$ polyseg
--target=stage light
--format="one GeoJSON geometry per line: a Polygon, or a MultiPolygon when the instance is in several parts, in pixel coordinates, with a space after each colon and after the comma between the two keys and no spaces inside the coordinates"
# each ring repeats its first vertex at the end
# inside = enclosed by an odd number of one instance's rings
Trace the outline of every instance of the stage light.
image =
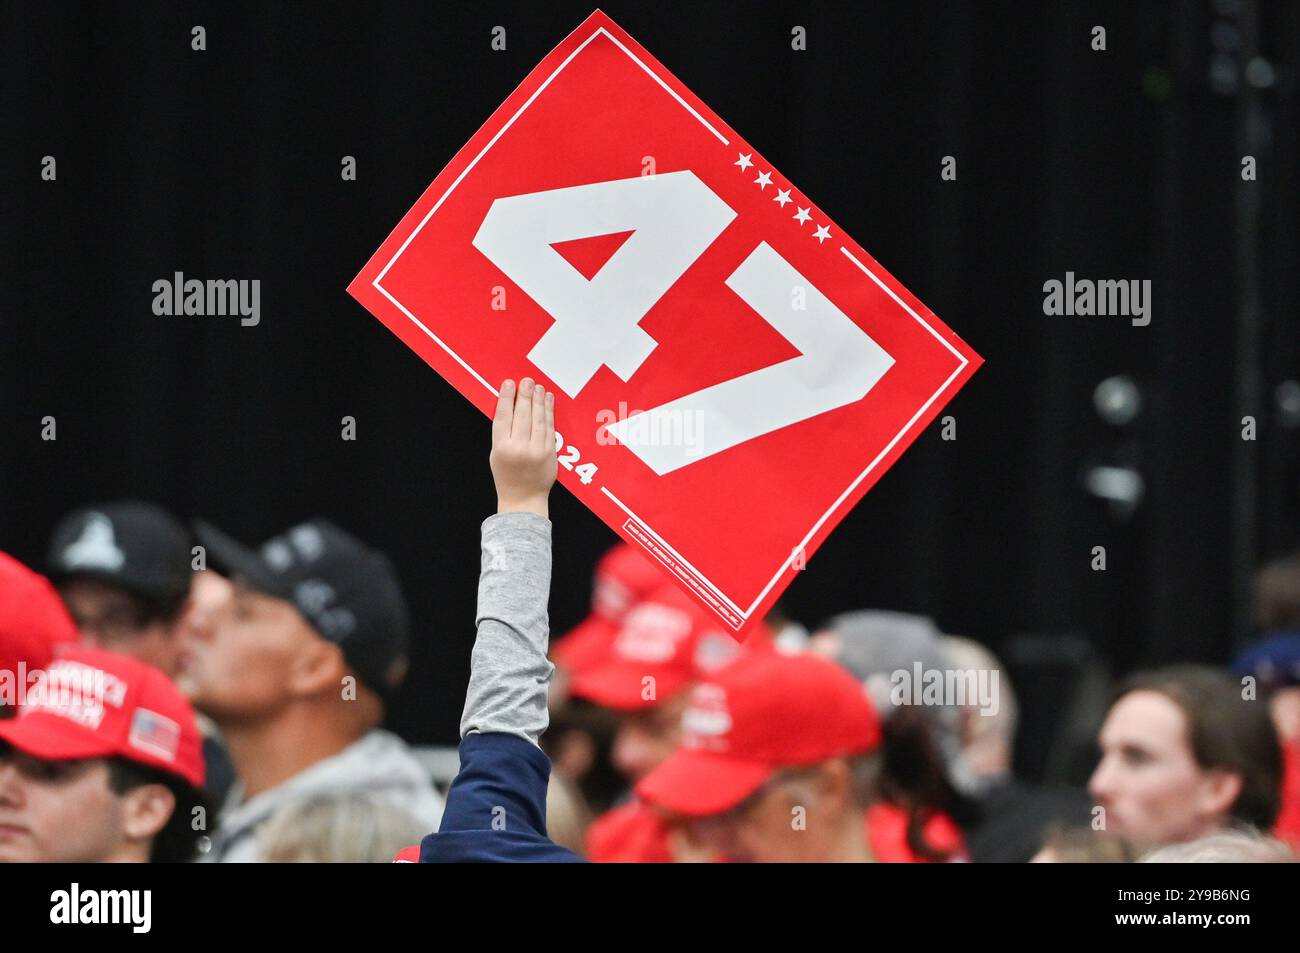
{"type": "Polygon", "coordinates": [[[1142,408],[1142,396],[1139,388],[1132,378],[1125,375],[1116,375],[1102,381],[1096,386],[1093,396],[1094,406],[1098,414],[1105,422],[1117,426],[1126,426],[1132,423],[1140,413],[1142,408]]]}

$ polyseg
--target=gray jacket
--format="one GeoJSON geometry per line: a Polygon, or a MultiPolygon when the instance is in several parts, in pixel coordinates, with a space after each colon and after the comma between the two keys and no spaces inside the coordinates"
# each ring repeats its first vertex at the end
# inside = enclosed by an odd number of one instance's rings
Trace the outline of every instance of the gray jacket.
{"type": "Polygon", "coordinates": [[[236,785],[226,803],[213,836],[211,848],[201,859],[210,862],[255,862],[260,860],[256,831],[282,809],[308,797],[361,795],[377,798],[405,810],[421,821],[428,832],[437,831],[445,803],[405,742],[393,734],[380,730],[373,730],[336,755],[316,763],[276,787],[243,802],[241,788],[236,785]]]}

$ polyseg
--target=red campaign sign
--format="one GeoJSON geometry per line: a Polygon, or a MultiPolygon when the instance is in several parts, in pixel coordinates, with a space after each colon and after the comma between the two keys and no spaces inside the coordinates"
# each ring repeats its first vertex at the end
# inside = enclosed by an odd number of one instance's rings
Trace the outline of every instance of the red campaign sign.
{"type": "Polygon", "coordinates": [[[501,380],[531,375],[555,391],[561,482],[625,539],[645,549],[684,589],[738,633],[765,613],[824,539],[974,372],[982,360],[812,202],[621,28],[598,10],[546,57],[440,173],[348,288],[352,295],[488,416],[501,380]]]}

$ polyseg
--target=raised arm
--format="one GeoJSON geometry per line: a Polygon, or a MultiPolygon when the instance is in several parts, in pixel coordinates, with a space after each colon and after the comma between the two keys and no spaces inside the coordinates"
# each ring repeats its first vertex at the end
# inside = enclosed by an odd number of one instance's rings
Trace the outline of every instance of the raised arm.
{"type": "Polygon", "coordinates": [[[569,862],[581,859],[548,840],[545,821],[550,762],[537,743],[547,726],[547,688],[553,669],[547,658],[551,539],[547,500],[558,471],[554,440],[554,397],[526,378],[517,387],[509,379],[502,385],[492,427],[491,467],[498,495],[498,513],[485,521],[482,528],[482,564],[478,596],[477,635],[471,661],[471,676],[461,723],[460,770],[449,791],[440,830],[422,840],[420,859],[424,862],[471,861],[524,861],[569,862]]]}
{"type": "Polygon", "coordinates": [[[526,377],[517,387],[509,379],[502,384],[493,423],[490,462],[498,498],[498,513],[483,522],[480,583],[478,591],[477,636],[471,659],[471,675],[460,728],[462,738],[473,733],[502,733],[520,736],[535,745],[547,726],[547,687],[554,668],[546,657],[549,631],[547,608],[551,568],[551,525],[548,518],[548,494],[556,479],[557,465],[554,443],[554,396],[526,377]]]}

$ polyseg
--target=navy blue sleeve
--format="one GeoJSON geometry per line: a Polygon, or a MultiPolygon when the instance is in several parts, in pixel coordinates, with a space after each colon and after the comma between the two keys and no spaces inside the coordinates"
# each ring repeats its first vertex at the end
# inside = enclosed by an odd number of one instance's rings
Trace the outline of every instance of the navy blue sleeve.
{"type": "Polygon", "coordinates": [[[550,772],[550,760],[539,748],[519,736],[501,733],[470,733],[460,742],[460,769],[451,786],[439,831],[422,840],[420,857],[421,863],[470,862],[579,862],[583,859],[553,843],[546,834],[546,798],[550,772]]]}

